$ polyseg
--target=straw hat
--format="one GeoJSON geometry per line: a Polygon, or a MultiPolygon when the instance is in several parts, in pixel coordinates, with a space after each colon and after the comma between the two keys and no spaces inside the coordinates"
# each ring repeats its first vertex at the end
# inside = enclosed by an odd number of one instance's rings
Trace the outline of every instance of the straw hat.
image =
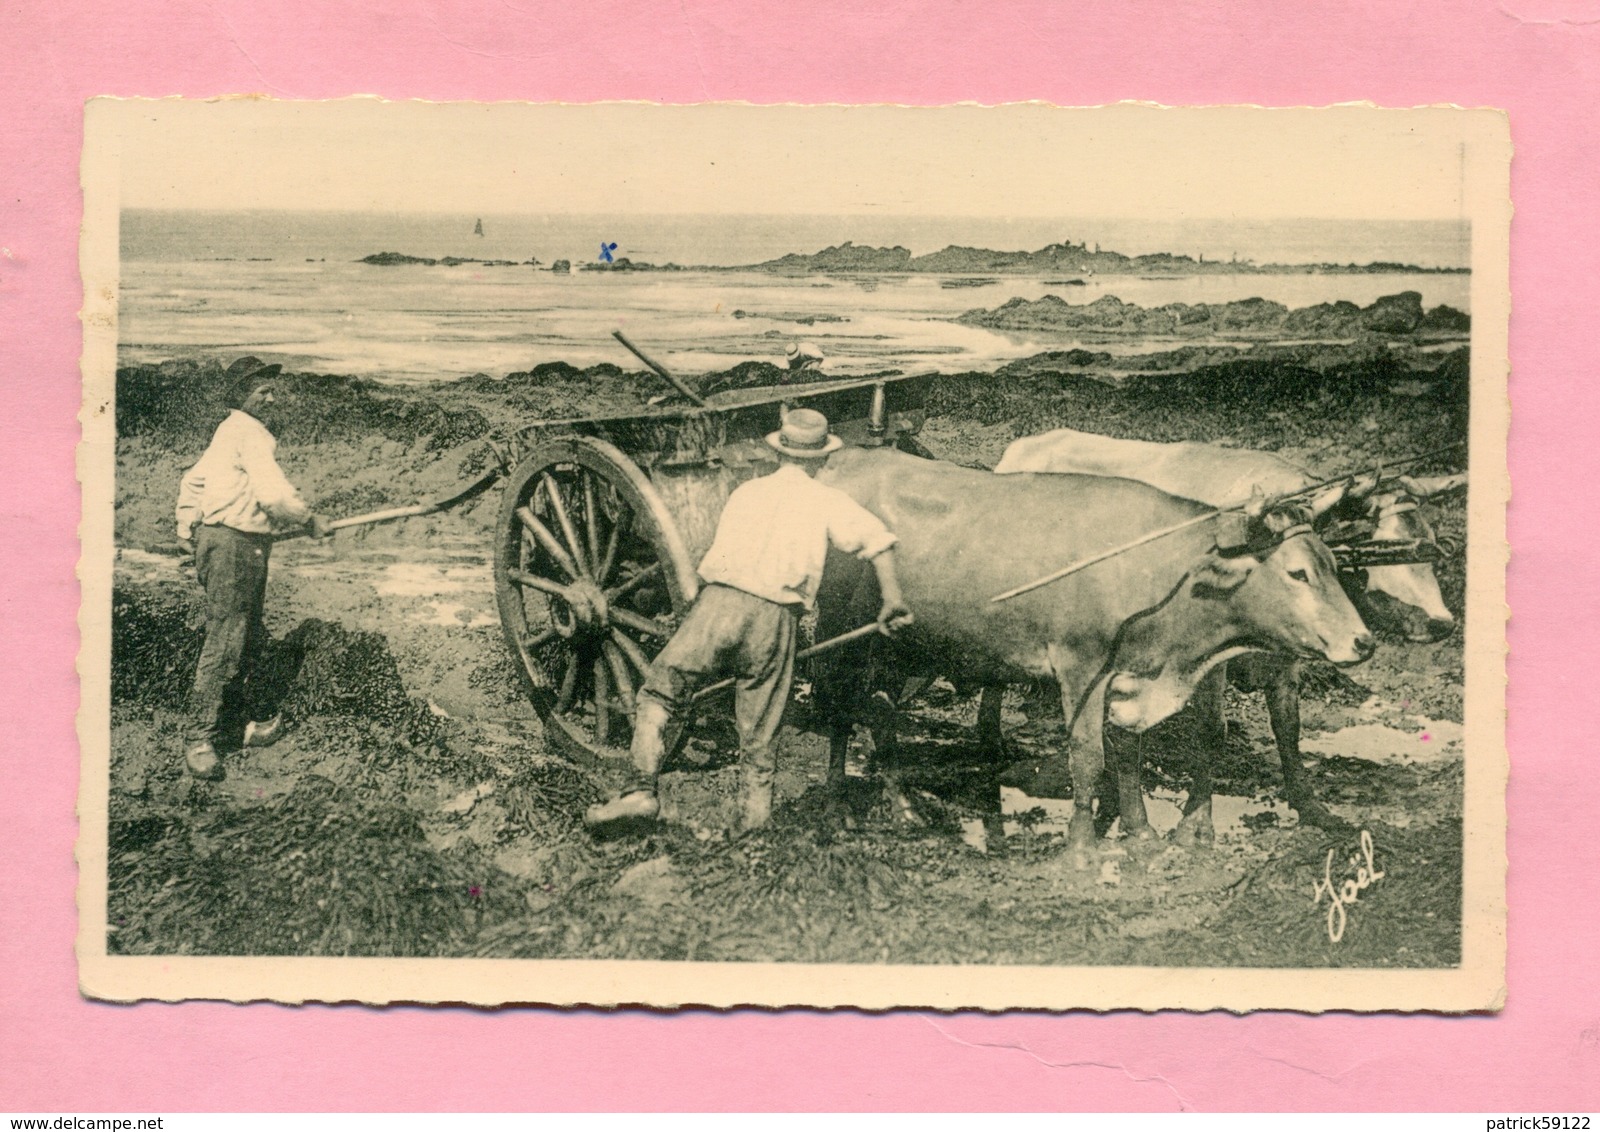
{"type": "Polygon", "coordinates": [[[821,458],[843,447],[843,440],[829,431],[829,423],[823,413],[812,409],[795,408],[786,415],[781,429],[766,436],[766,442],[778,452],[797,458],[821,458]]]}
{"type": "Polygon", "coordinates": [[[810,366],[820,366],[825,359],[821,349],[812,342],[802,342],[797,344],[791,343],[786,347],[785,356],[787,365],[792,369],[801,369],[810,366]]]}

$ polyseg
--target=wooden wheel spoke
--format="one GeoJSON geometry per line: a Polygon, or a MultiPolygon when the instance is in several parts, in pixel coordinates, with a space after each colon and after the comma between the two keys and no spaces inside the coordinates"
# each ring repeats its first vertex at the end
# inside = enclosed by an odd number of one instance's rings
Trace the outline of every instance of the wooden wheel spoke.
{"type": "Polygon", "coordinates": [[[594,734],[597,745],[606,746],[609,737],[611,704],[611,698],[607,686],[609,682],[608,667],[604,658],[597,655],[593,662],[594,704],[594,734]]]}
{"type": "Polygon", "coordinates": [[[636,643],[619,629],[614,626],[611,629],[611,638],[615,645],[638,672],[643,677],[647,677],[650,669],[650,661],[636,643]]]}
{"type": "Polygon", "coordinates": [[[622,584],[606,592],[606,596],[609,602],[615,602],[630,593],[649,580],[660,575],[664,568],[662,563],[658,561],[639,572],[622,584]]]}
{"type": "Polygon", "coordinates": [[[632,681],[628,673],[627,664],[620,649],[610,641],[603,641],[601,647],[623,711],[627,718],[632,719],[635,708],[635,694],[632,681]]]}
{"type": "Polygon", "coordinates": [[[568,576],[575,580],[583,576],[576,563],[551,532],[533,513],[528,506],[517,507],[516,513],[525,528],[568,576]]]}
{"type": "Polygon", "coordinates": [[[670,629],[650,619],[626,609],[613,607],[609,610],[610,620],[639,632],[661,640],[668,640],[672,634],[670,629]]]}
{"type": "Polygon", "coordinates": [[[604,586],[609,577],[614,566],[621,535],[628,524],[630,512],[624,507],[619,507],[618,514],[608,533],[606,545],[595,578],[596,584],[604,586]]]}
{"type": "Polygon", "coordinates": [[[600,520],[596,505],[596,498],[592,473],[585,469],[580,472],[583,491],[585,531],[588,548],[588,562],[596,567],[595,583],[602,586],[605,582],[599,571],[602,560],[599,539],[599,526],[600,520]]]}
{"type": "Polygon", "coordinates": [[[530,638],[523,639],[522,644],[523,649],[530,653],[555,639],[558,635],[555,629],[551,628],[542,631],[530,638]]]}
{"type": "Polygon", "coordinates": [[[550,473],[545,473],[539,478],[550,500],[552,509],[563,534],[568,548],[580,574],[586,577],[590,575],[582,544],[572,522],[558,484],[550,473]]]}
{"type": "Polygon", "coordinates": [[[561,598],[571,603],[573,596],[572,592],[568,586],[562,584],[523,570],[512,569],[507,571],[507,576],[515,582],[561,598]]]}
{"type": "Polygon", "coordinates": [[[574,653],[569,655],[566,667],[559,688],[554,710],[558,714],[563,714],[571,708],[576,695],[578,668],[578,656],[574,653]]]}

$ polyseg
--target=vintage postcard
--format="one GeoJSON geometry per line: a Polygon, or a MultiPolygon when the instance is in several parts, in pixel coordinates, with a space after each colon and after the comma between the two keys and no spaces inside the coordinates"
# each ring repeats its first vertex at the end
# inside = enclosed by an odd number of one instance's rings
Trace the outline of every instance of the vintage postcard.
{"type": "Polygon", "coordinates": [[[1505,996],[1504,734],[1509,130],[1491,109],[1329,109],[444,104],[96,99],[86,107],[79,956],[82,992],[94,998],[978,1009],[1496,1010],[1505,996]]]}

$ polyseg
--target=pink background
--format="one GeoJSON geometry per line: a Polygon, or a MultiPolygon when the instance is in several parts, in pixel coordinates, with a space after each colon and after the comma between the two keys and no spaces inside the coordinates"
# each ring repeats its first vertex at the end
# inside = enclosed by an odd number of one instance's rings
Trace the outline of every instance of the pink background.
{"type": "Polygon", "coordinates": [[[726,1108],[1435,1109],[1565,1111],[1600,1108],[1600,850],[1593,832],[1594,745],[1586,721],[1596,655],[1592,499],[1600,458],[1595,428],[1600,369],[1592,326],[1600,291],[1596,186],[1600,181],[1600,5],[1593,0],[1169,3],[767,2],[484,4],[463,0],[260,3],[256,0],[14,0],[4,6],[6,56],[0,75],[0,499],[0,665],[0,1110],[726,1108]],[[83,100],[97,94],[200,96],[245,90],[298,99],[364,93],[433,99],[995,102],[1035,98],[1080,106],[1133,97],[1170,103],[1322,104],[1363,98],[1391,106],[1446,102],[1507,108],[1517,149],[1514,169],[1511,579],[1510,1003],[1499,1017],[1021,1015],[685,1014],[189,1005],[105,1006],[78,999],[74,964],[77,483],[79,161],[83,100]]]}

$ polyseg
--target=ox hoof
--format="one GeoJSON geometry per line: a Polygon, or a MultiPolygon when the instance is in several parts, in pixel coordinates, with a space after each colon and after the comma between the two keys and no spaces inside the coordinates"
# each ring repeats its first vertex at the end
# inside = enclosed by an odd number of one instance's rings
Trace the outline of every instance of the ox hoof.
{"type": "Polygon", "coordinates": [[[911,828],[922,827],[925,823],[908,797],[897,791],[886,791],[885,796],[893,824],[900,827],[911,828]]]}
{"type": "Polygon", "coordinates": [[[591,806],[584,812],[584,824],[593,834],[622,836],[644,832],[659,816],[660,808],[658,799],[652,790],[635,790],[604,803],[591,806]]]}
{"type": "Polygon", "coordinates": [[[1086,872],[1093,868],[1098,868],[1100,844],[1098,839],[1093,833],[1093,823],[1084,818],[1081,823],[1076,817],[1069,830],[1068,846],[1072,870],[1079,872],[1086,872]]]}
{"type": "Polygon", "coordinates": [[[853,832],[857,829],[858,824],[847,800],[837,791],[830,791],[830,795],[824,805],[823,816],[825,823],[834,829],[853,832]]]}
{"type": "Polygon", "coordinates": [[[1355,826],[1330,812],[1317,803],[1309,803],[1297,806],[1290,802],[1291,806],[1296,812],[1301,823],[1332,834],[1345,835],[1356,832],[1355,826]]]}
{"type": "Polygon", "coordinates": [[[1177,845],[1189,848],[1212,845],[1215,838],[1214,829],[1209,819],[1203,820],[1194,820],[1185,816],[1174,829],[1172,841],[1177,845]]]}

